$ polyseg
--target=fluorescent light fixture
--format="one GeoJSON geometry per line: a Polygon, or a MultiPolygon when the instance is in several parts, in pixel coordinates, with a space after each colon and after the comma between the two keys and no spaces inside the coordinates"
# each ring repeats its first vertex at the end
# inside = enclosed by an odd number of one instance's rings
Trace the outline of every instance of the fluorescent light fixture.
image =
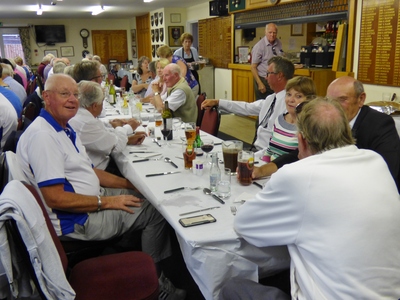
{"type": "Polygon", "coordinates": [[[37,11],[37,15],[42,15],[43,11],[42,12],[41,4],[39,4],[38,7],[37,11]]]}
{"type": "Polygon", "coordinates": [[[97,15],[103,12],[104,10],[104,8],[102,4],[101,6],[97,7],[94,9],[93,8],[92,15],[97,15]]]}
{"type": "Polygon", "coordinates": [[[143,2],[148,3],[154,1],[152,0],[143,0],[143,2]]]}

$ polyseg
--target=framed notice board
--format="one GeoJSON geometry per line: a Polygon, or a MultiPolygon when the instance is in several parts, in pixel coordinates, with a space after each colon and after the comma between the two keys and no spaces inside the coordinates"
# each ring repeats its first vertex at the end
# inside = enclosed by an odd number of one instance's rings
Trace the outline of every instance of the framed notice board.
{"type": "Polygon", "coordinates": [[[381,85],[400,86],[400,39],[396,37],[400,37],[399,14],[399,0],[393,0],[378,1],[372,0],[363,0],[361,18],[360,43],[358,73],[357,78],[364,83],[381,85]]]}

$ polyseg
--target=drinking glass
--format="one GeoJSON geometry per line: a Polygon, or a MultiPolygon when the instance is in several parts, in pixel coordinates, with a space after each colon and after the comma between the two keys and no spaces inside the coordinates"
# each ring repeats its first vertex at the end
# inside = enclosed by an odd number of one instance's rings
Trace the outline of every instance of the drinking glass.
{"type": "Polygon", "coordinates": [[[206,154],[206,156],[205,161],[210,163],[211,165],[211,159],[209,162],[209,152],[213,151],[214,143],[213,139],[205,138],[206,139],[202,139],[203,145],[202,144],[201,148],[206,154]]]}
{"type": "Polygon", "coordinates": [[[166,129],[164,126],[161,130],[162,135],[163,133],[164,139],[165,140],[167,140],[168,136],[171,134],[171,130],[170,129],[166,129]]]}
{"type": "Polygon", "coordinates": [[[224,162],[224,166],[231,169],[232,174],[236,174],[237,164],[238,158],[238,154],[243,148],[243,142],[238,140],[230,140],[228,141],[223,141],[222,143],[222,147],[224,162]]]}
{"type": "Polygon", "coordinates": [[[226,198],[230,196],[231,194],[231,169],[227,168],[224,168],[221,173],[221,178],[218,182],[217,185],[217,192],[216,190],[217,195],[221,198],[226,198]]]}
{"type": "Polygon", "coordinates": [[[182,150],[184,161],[184,168],[187,169],[192,169],[193,165],[193,160],[197,159],[196,158],[196,155],[193,142],[183,142],[182,145],[182,150]]]}
{"type": "Polygon", "coordinates": [[[155,113],[154,115],[155,125],[156,127],[160,127],[162,125],[163,121],[161,113],[155,113]]]}
{"type": "Polygon", "coordinates": [[[246,186],[251,184],[252,182],[252,175],[254,164],[254,153],[255,152],[242,150],[243,151],[239,151],[238,156],[238,180],[241,185],[245,185],[246,186]]]}
{"type": "Polygon", "coordinates": [[[188,122],[190,123],[185,123],[184,125],[186,140],[189,142],[193,142],[195,140],[196,136],[196,123],[194,122],[188,122]]]}
{"type": "Polygon", "coordinates": [[[141,124],[144,128],[145,129],[145,133],[147,133],[146,130],[147,125],[148,127],[150,116],[147,114],[146,116],[145,114],[141,116],[141,124]]]}
{"type": "Polygon", "coordinates": [[[173,120],[173,130],[176,131],[180,129],[182,124],[182,121],[180,117],[174,117],[173,120]]]}

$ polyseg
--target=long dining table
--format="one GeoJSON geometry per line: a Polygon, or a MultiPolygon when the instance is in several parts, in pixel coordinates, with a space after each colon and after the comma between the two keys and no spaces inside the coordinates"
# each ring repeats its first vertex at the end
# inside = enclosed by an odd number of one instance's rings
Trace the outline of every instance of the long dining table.
{"type": "MultiPolygon", "coordinates": [[[[184,169],[182,148],[183,130],[179,129],[173,132],[173,139],[169,141],[158,140],[160,146],[155,143],[153,138],[147,137],[142,145],[132,146],[127,146],[124,151],[113,156],[122,174],[133,183],[146,198],[155,206],[174,229],[187,267],[205,299],[217,299],[222,285],[231,278],[238,277],[258,281],[259,277],[269,276],[288,268],[290,264],[290,258],[286,246],[280,246],[260,248],[253,246],[237,235],[233,228],[234,215],[231,210],[231,206],[235,206],[239,210],[244,201],[250,201],[255,194],[260,191],[260,187],[255,185],[243,186],[238,183],[234,174],[231,179],[231,196],[225,199],[225,204],[221,204],[211,196],[203,193],[203,188],[209,187],[209,173],[210,165],[205,161],[202,175],[195,174],[190,170],[184,169]],[[218,207],[213,209],[185,215],[187,217],[205,214],[211,214],[217,222],[190,227],[183,227],[178,220],[184,217],[179,214],[206,209],[211,207],[218,207]],[[184,189],[170,193],[163,192],[180,187],[201,188],[196,190],[184,189]],[[178,173],[148,177],[147,174],[178,171],[178,173]],[[165,162],[166,157],[171,159],[179,168],[174,167],[171,163],[165,162]]],[[[220,159],[220,169],[224,169],[221,140],[202,131],[201,138],[213,138],[215,145],[212,152],[217,152],[220,159]]],[[[161,130],[157,127],[155,131],[156,136],[161,137],[161,130]]],[[[263,184],[269,179],[265,179],[257,182],[263,184]]],[[[149,126],[154,126],[154,122],[150,122],[149,126]]],[[[205,154],[199,158],[205,159],[205,154]]]]}

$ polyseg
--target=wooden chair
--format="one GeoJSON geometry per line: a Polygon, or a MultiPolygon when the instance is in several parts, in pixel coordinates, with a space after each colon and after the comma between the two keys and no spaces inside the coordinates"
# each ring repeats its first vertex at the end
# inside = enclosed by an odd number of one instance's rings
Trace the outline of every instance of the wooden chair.
{"type": "MultiPolygon", "coordinates": [[[[107,255],[86,260],[76,265],[71,271],[68,280],[72,288],[76,293],[76,299],[150,299],[158,299],[158,278],[153,260],[150,256],[142,252],[126,252],[123,253],[107,255]]],[[[54,229],[50,219],[42,202],[37,192],[33,186],[25,184],[25,186],[36,200],[42,211],[50,234],[59,255],[64,272],[66,271],[68,262],[67,257],[54,229]]],[[[23,240],[18,232],[18,228],[14,222],[10,220],[7,225],[9,232],[8,238],[13,240],[17,246],[16,251],[23,257],[29,257],[23,240]]],[[[22,267],[27,268],[31,268],[30,273],[37,289],[43,300],[46,299],[38,282],[32,265],[31,265],[29,258],[22,267]]]]}
{"type": "Polygon", "coordinates": [[[196,102],[198,110],[198,114],[196,124],[196,126],[201,126],[202,119],[204,114],[204,110],[201,109],[201,105],[202,103],[206,98],[206,93],[204,92],[198,96],[196,100],[196,102]]]}
{"type": "Polygon", "coordinates": [[[217,106],[215,106],[211,108],[204,111],[204,113],[201,124],[200,129],[212,135],[217,136],[218,134],[220,123],[221,116],[217,106]]]}

